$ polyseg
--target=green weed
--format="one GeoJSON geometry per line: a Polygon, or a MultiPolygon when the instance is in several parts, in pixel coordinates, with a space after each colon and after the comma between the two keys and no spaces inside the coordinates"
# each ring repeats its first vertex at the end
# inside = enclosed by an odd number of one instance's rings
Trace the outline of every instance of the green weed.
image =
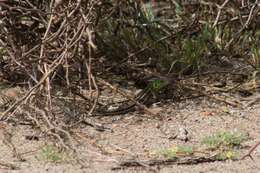
{"type": "Polygon", "coordinates": [[[143,5],[143,11],[140,12],[143,12],[144,16],[144,18],[145,16],[147,20],[151,22],[154,21],[155,16],[154,16],[152,8],[152,4],[150,3],[145,4],[147,5],[143,5]]]}
{"type": "Polygon", "coordinates": [[[148,88],[149,86],[151,90],[152,88],[152,91],[156,93],[160,92],[160,90],[164,88],[168,83],[167,81],[162,80],[158,79],[156,79],[150,82],[148,88]]]}
{"type": "Polygon", "coordinates": [[[62,153],[58,152],[57,148],[56,148],[52,145],[45,145],[47,146],[43,147],[39,154],[39,156],[37,156],[37,159],[51,162],[58,162],[62,161],[62,153]]]}
{"type": "MultiPolygon", "coordinates": [[[[207,68],[216,59],[221,55],[222,56],[232,57],[232,55],[244,55],[246,50],[251,50],[251,55],[258,69],[260,68],[259,57],[259,48],[252,46],[255,45],[259,45],[254,34],[250,31],[246,31],[240,34],[239,37],[235,37],[238,29],[232,25],[218,25],[214,27],[209,23],[201,24],[199,30],[193,34],[189,34],[176,31],[177,28],[187,22],[187,19],[190,23],[189,15],[185,15],[185,11],[180,4],[176,3],[172,6],[171,12],[169,20],[165,20],[155,15],[153,10],[151,4],[147,3],[142,6],[135,6],[131,3],[126,3],[128,7],[124,9],[123,13],[115,13],[98,25],[98,30],[96,33],[96,43],[104,57],[110,62],[119,63],[117,62],[126,59],[129,55],[131,56],[130,61],[134,58],[134,63],[141,64],[146,63],[151,60],[152,63],[158,72],[166,73],[189,74],[195,73],[203,70],[204,67],[207,68]],[[229,49],[225,50],[226,46],[234,37],[234,40],[229,49]],[[140,50],[144,50],[139,53],[134,54],[140,50]],[[172,34],[178,36],[169,37],[172,34]],[[132,14],[130,15],[123,15],[125,14],[132,14]]],[[[259,30],[255,35],[259,34],[259,30]]],[[[242,56],[246,57],[248,62],[248,57],[242,56]]]]}
{"type": "Polygon", "coordinates": [[[193,154],[194,152],[192,147],[188,146],[175,146],[171,147],[171,148],[160,151],[160,154],[166,158],[171,159],[177,157],[184,156],[188,156],[193,154]]]}
{"type": "Polygon", "coordinates": [[[260,47],[256,45],[253,45],[251,49],[251,54],[253,62],[253,64],[258,71],[260,71],[260,47]]]}
{"type": "Polygon", "coordinates": [[[5,48],[1,47],[0,48],[0,58],[2,58],[2,55],[3,57],[6,53],[6,52],[5,48]]]}
{"type": "Polygon", "coordinates": [[[223,151],[217,154],[216,157],[217,160],[228,160],[226,159],[233,160],[239,158],[239,154],[233,150],[228,150],[230,151],[223,151]]]}
{"type": "Polygon", "coordinates": [[[243,134],[238,132],[230,132],[222,131],[224,132],[219,132],[204,138],[202,141],[202,144],[206,145],[209,149],[213,150],[218,149],[222,149],[227,150],[232,149],[235,147],[241,147],[242,142],[243,142],[248,139],[247,138],[246,135],[243,134]]]}

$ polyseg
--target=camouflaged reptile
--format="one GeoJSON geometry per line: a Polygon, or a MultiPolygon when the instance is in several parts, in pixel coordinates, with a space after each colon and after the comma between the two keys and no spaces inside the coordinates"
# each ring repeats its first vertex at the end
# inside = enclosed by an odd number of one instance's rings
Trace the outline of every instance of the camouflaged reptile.
{"type": "MultiPolygon", "coordinates": [[[[152,101],[169,83],[169,82],[164,80],[158,79],[153,79],[155,80],[151,80],[145,89],[144,89],[138,94],[134,97],[136,101],[144,105],[150,105],[152,101]]],[[[136,110],[136,103],[133,102],[129,100],[126,100],[128,101],[122,103],[118,108],[114,110],[102,109],[103,108],[96,110],[93,114],[93,116],[111,116],[125,114],[136,110]]]]}

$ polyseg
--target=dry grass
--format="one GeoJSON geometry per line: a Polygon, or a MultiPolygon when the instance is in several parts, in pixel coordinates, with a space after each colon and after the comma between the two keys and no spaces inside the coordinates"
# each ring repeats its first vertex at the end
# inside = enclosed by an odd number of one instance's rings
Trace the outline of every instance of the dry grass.
{"type": "Polygon", "coordinates": [[[3,111],[0,117],[2,121],[10,120],[30,122],[32,126],[38,128],[66,148],[75,149],[72,143],[66,142],[74,140],[69,129],[74,128],[95,110],[98,105],[98,97],[104,85],[99,78],[110,78],[109,82],[114,81],[112,76],[116,75],[128,80],[145,77],[147,71],[151,73],[155,72],[164,75],[183,76],[202,72],[221,62],[222,58],[226,58],[232,64],[240,60],[245,64],[249,64],[252,69],[258,70],[259,64],[259,38],[259,3],[255,2],[224,1],[188,3],[169,3],[165,5],[171,10],[161,11],[164,15],[155,14],[153,8],[148,8],[150,2],[134,1],[129,0],[123,1],[108,1],[86,0],[74,1],[70,0],[57,2],[53,0],[45,1],[8,1],[2,0],[0,4],[0,60],[2,81],[9,84],[22,86],[27,89],[25,93],[11,103],[7,109],[3,111]],[[75,91],[89,90],[88,101],[79,98],[72,94],[71,90],[75,91]],[[97,97],[93,97],[93,92],[97,92],[97,97]]]}

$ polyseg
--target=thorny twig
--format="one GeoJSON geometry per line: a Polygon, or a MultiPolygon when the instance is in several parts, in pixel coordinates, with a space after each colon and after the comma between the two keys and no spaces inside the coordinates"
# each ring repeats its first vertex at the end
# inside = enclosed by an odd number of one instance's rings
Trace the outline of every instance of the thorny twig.
{"type": "MultiPolygon", "coordinates": [[[[69,8],[60,13],[56,13],[61,10],[61,6],[59,7],[52,1],[47,4],[40,4],[43,2],[33,2],[27,1],[20,4],[15,1],[11,2],[1,1],[0,8],[7,13],[28,16],[29,19],[33,20],[31,27],[29,23],[21,24],[25,27],[28,27],[28,31],[35,29],[35,34],[32,40],[33,44],[28,43],[23,40],[19,40],[25,46],[19,46],[19,41],[10,40],[13,45],[9,45],[6,39],[14,39],[13,33],[17,33],[20,29],[12,26],[13,25],[20,25],[23,21],[18,16],[16,20],[5,21],[5,30],[0,30],[1,32],[5,32],[7,34],[0,37],[1,44],[7,51],[11,59],[17,66],[16,72],[21,69],[27,72],[25,75],[29,76],[33,80],[28,82],[31,88],[20,98],[19,98],[3,112],[0,116],[1,121],[7,120],[18,110],[21,112],[44,132],[49,135],[55,137],[64,148],[75,150],[75,147],[67,145],[66,139],[73,140],[70,136],[69,131],[66,127],[57,124],[52,102],[53,95],[53,80],[57,76],[61,76],[59,73],[59,68],[63,66],[66,71],[66,80],[68,85],[70,85],[70,76],[71,70],[70,65],[76,61],[73,58],[78,47],[85,40],[91,40],[90,35],[84,35],[85,32],[90,30],[89,26],[91,22],[91,17],[88,17],[91,12],[88,8],[93,9],[93,6],[97,3],[94,1],[89,1],[82,6],[82,1],[70,4],[76,8],[69,8]],[[31,97],[40,93],[44,93],[45,90],[44,100],[45,102],[40,101],[41,103],[47,105],[44,107],[37,105],[39,98],[31,97]],[[40,27],[43,27],[44,32],[40,31],[40,27]],[[83,14],[87,20],[83,21],[83,14]],[[81,10],[81,15],[79,15],[79,7],[81,10]],[[87,9],[83,10],[80,8],[85,8],[87,5],[87,9]],[[11,53],[13,52],[19,52],[19,54],[11,53]],[[35,10],[30,10],[31,7],[35,10]],[[37,42],[37,37],[40,41],[37,42]]],[[[97,86],[91,71],[89,71],[91,84],[93,84],[97,91],[97,86]]],[[[94,109],[96,101],[95,101],[92,109],[94,109]]],[[[10,18],[4,18],[4,20],[8,20],[10,18]]],[[[89,64],[87,65],[90,67],[93,65],[89,64]]]]}
{"type": "Polygon", "coordinates": [[[256,143],[256,144],[251,147],[247,154],[246,154],[240,159],[242,160],[246,158],[246,157],[250,157],[253,161],[253,157],[251,155],[254,150],[260,145],[260,141],[256,143]]]}
{"type": "Polygon", "coordinates": [[[215,27],[218,23],[222,10],[229,1],[230,0],[225,0],[221,6],[217,5],[219,10],[218,11],[217,16],[214,22],[213,27],[215,27]]]}

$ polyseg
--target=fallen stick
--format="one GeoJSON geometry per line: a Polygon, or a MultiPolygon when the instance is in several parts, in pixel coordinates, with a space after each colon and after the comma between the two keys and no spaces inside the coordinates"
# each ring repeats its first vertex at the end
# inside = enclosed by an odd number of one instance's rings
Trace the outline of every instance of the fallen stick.
{"type": "Polygon", "coordinates": [[[149,160],[128,160],[122,161],[119,165],[119,166],[112,168],[112,170],[116,170],[128,167],[144,167],[144,165],[149,166],[155,166],[166,165],[164,166],[171,165],[190,165],[194,164],[205,163],[214,162],[218,160],[215,156],[205,157],[193,157],[177,158],[167,159],[149,160]]]}
{"type": "Polygon", "coordinates": [[[232,101],[226,100],[227,99],[221,97],[215,96],[211,93],[208,93],[204,91],[199,90],[193,87],[188,87],[186,86],[184,87],[190,90],[194,91],[207,97],[213,99],[217,101],[222,102],[231,106],[236,107],[240,107],[242,106],[241,103],[238,102],[238,103],[232,101]]]}
{"type": "Polygon", "coordinates": [[[21,169],[17,166],[13,164],[9,163],[3,163],[1,160],[0,165],[1,167],[5,167],[13,170],[18,170],[21,169]]]}
{"type": "Polygon", "coordinates": [[[250,157],[253,161],[253,157],[251,155],[254,150],[260,145],[260,141],[259,140],[256,144],[251,147],[247,154],[246,154],[240,159],[242,160],[246,158],[246,157],[250,157]]]}

